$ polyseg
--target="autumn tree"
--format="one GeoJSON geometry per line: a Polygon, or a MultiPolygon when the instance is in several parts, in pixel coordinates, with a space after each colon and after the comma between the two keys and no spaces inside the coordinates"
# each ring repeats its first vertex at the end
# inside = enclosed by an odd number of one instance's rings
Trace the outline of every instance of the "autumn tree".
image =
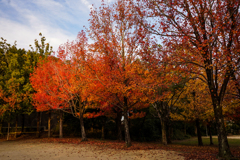
{"type": "MultiPolygon", "coordinates": [[[[171,136],[169,131],[171,126],[170,125],[170,113],[175,110],[176,110],[179,99],[183,91],[183,88],[188,78],[188,75],[181,72],[180,70],[176,72],[176,68],[168,67],[166,63],[167,56],[159,54],[151,55],[146,56],[145,52],[140,55],[143,60],[143,64],[146,69],[150,71],[148,77],[146,77],[148,87],[151,88],[151,91],[146,93],[148,98],[148,102],[154,107],[153,116],[158,117],[161,123],[162,137],[162,144],[166,145],[171,142],[171,136]]],[[[162,52],[159,49],[158,52],[162,52]]]]}
{"type": "Polygon", "coordinates": [[[70,42],[60,46],[57,57],[50,56],[45,60],[40,61],[30,79],[33,87],[36,92],[33,97],[34,101],[34,105],[36,106],[37,110],[44,110],[55,109],[70,113],[74,116],[80,119],[80,123],[82,136],[82,141],[87,140],[83,120],[83,116],[87,107],[89,107],[90,103],[88,103],[88,96],[86,81],[82,79],[87,73],[84,66],[85,62],[88,58],[86,50],[87,44],[87,39],[85,33],[80,32],[76,41],[70,42]]]}
{"type": "MultiPolygon", "coordinates": [[[[61,101],[55,97],[54,96],[50,96],[51,90],[53,90],[53,88],[56,82],[52,79],[55,75],[53,66],[57,64],[56,63],[57,59],[54,57],[49,57],[45,59],[42,59],[39,61],[37,66],[31,76],[30,79],[32,86],[35,91],[35,92],[32,97],[33,99],[33,105],[35,106],[38,113],[45,111],[49,111],[48,122],[48,137],[50,137],[51,133],[51,111],[55,109],[55,108],[51,107],[54,105],[58,106],[62,105],[63,101],[61,101]]],[[[60,128],[62,128],[61,123],[60,124],[60,128]]],[[[60,133],[60,138],[62,137],[62,133],[61,135],[60,133]]],[[[62,130],[58,130],[60,131],[61,134],[62,130]]],[[[60,122],[62,122],[61,120],[60,118],[60,122]]]]}
{"type": "MultiPolygon", "coordinates": [[[[43,59],[47,57],[53,53],[52,46],[51,47],[49,43],[46,43],[46,37],[41,34],[43,33],[39,33],[39,35],[41,38],[39,42],[36,38],[34,41],[34,46],[30,45],[29,44],[30,48],[26,53],[25,68],[25,75],[27,82],[25,86],[26,90],[28,90],[28,95],[26,100],[28,101],[28,105],[25,104],[23,108],[22,106],[21,112],[22,116],[22,131],[23,133],[25,114],[30,114],[33,110],[32,103],[32,96],[35,92],[35,90],[33,89],[29,79],[30,78],[30,74],[33,73],[34,69],[37,65],[40,59],[43,59]],[[30,109],[29,111],[30,107],[26,107],[31,105],[31,111],[30,109]]],[[[40,112],[37,112],[37,137],[41,136],[40,135],[40,112]]]]}
{"type": "Polygon", "coordinates": [[[150,37],[144,32],[140,26],[134,24],[135,14],[134,10],[129,7],[129,2],[127,1],[118,0],[115,4],[109,5],[104,4],[98,9],[95,8],[91,10],[90,26],[88,30],[89,36],[94,42],[89,46],[89,50],[94,54],[92,63],[88,63],[90,76],[89,78],[90,82],[89,91],[94,99],[98,101],[103,101],[118,108],[123,112],[124,119],[125,141],[127,146],[131,146],[131,141],[130,137],[128,120],[131,111],[140,109],[149,106],[143,103],[147,100],[145,93],[150,89],[143,85],[143,79],[147,76],[149,72],[143,69],[141,62],[138,58],[138,53],[143,52],[143,48],[149,48],[151,41],[150,37]]]}
{"type": "Polygon", "coordinates": [[[189,71],[198,73],[199,70],[191,70],[191,66],[195,66],[204,70],[206,76],[202,76],[207,82],[211,97],[217,127],[219,147],[219,157],[228,159],[233,156],[230,151],[226,133],[222,111],[222,105],[228,84],[235,73],[239,68],[239,32],[239,8],[240,2],[231,0],[215,1],[202,0],[198,1],[184,0],[176,1],[154,0],[141,0],[134,4],[139,16],[138,17],[137,23],[145,27],[150,32],[159,36],[165,47],[166,54],[171,54],[173,58],[171,62],[175,64],[180,63],[185,66],[186,70],[189,71]]]}
{"type": "Polygon", "coordinates": [[[154,109],[154,111],[153,115],[157,116],[159,119],[161,123],[162,137],[162,142],[165,146],[166,145],[169,143],[171,143],[171,136],[169,131],[171,126],[170,125],[170,118],[171,120],[170,114],[174,111],[175,111],[178,106],[175,104],[178,104],[179,99],[183,91],[182,86],[184,84],[178,83],[180,84],[173,84],[164,89],[160,88],[154,90],[159,93],[152,95],[151,99],[153,99],[152,103],[151,103],[154,109]]]}
{"type": "Polygon", "coordinates": [[[179,99],[181,99],[180,100],[177,105],[178,111],[174,113],[171,113],[171,117],[175,120],[179,120],[186,121],[195,122],[195,123],[197,130],[198,141],[198,145],[201,146],[203,145],[200,128],[200,123],[203,122],[208,122],[212,121],[213,117],[213,111],[211,101],[210,94],[207,88],[207,84],[196,78],[194,78],[189,80],[186,84],[183,89],[183,92],[179,99]]]}
{"type": "MultiPolygon", "coordinates": [[[[141,61],[142,69],[147,73],[142,84],[145,84],[145,87],[151,90],[143,92],[147,97],[147,101],[153,106],[154,110],[154,116],[159,118],[161,123],[162,135],[162,144],[166,145],[171,142],[170,133],[171,132],[167,133],[170,128],[170,113],[177,108],[175,105],[178,101],[180,96],[182,93],[184,85],[189,78],[189,73],[184,72],[184,68],[180,65],[168,65],[169,61],[171,60],[171,56],[165,53],[162,46],[156,42],[151,44],[151,46],[147,48],[144,48],[142,52],[140,52],[138,56],[140,57],[141,61]]],[[[143,32],[149,32],[145,29],[143,29],[143,32]]],[[[151,39],[155,39],[152,36],[151,39]]],[[[141,36],[141,33],[138,35],[141,36]]]]}

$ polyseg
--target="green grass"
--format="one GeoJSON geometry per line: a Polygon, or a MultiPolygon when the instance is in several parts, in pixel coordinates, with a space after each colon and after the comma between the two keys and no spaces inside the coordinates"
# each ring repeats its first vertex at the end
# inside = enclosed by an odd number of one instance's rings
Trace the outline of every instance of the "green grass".
{"type": "MultiPolygon", "coordinates": [[[[193,145],[198,145],[198,140],[195,136],[195,138],[191,138],[186,140],[177,141],[173,143],[175,144],[186,145],[195,146],[193,145]]],[[[229,145],[232,146],[238,146],[239,148],[240,144],[240,139],[228,139],[229,145]]],[[[209,145],[210,143],[210,139],[209,137],[205,138],[206,137],[202,138],[203,144],[204,145],[209,145]]],[[[214,145],[218,145],[218,140],[217,138],[213,138],[213,141],[214,145]]]]}

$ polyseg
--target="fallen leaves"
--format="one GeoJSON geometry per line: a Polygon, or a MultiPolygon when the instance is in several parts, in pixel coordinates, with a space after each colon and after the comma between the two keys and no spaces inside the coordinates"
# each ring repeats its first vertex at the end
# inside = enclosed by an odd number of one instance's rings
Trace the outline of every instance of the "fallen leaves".
{"type": "MultiPolygon", "coordinates": [[[[124,141],[110,140],[108,140],[88,139],[88,141],[81,142],[80,138],[43,138],[39,139],[23,139],[21,140],[27,143],[59,143],[76,144],[81,146],[83,145],[89,147],[93,149],[97,149],[103,153],[107,150],[112,149],[122,151],[126,151],[126,155],[128,151],[151,150],[158,150],[157,154],[158,153],[161,153],[166,151],[170,151],[165,156],[170,158],[173,153],[177,152],[177,155],[185,157],[186,160],[217,160],[218,148],[217,146],[191,146],[172,144],[166,146],[161,144],[158,142],[132,142],[132,146],[130,147],[126,147],[124,141]],[[176,152],[171,152],[174,151],[176,152]]],[[[231,147],[231,151],[235,158],[240,158],[240,147],[231,147]]],[[[152,152],[148,152],[149,156],[151,156],[152,152]]],[[[141,154],[138,155],[141,156],[141,154]]]]}

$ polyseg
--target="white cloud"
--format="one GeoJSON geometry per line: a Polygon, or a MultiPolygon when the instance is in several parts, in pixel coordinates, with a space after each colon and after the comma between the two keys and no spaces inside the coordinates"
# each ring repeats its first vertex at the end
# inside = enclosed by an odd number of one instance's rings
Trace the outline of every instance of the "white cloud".
{"type": "Polygon", "coordinates": [[[7,42],[12,44],[16,39],[18,47],[22,48],[29,49],[29,44],[34,44],[34,39],[39,39],[41,38],[37,35],[41,32],[45,36],[47,40],[53,47],[55,51],[57,50],[59,45],[63,43],[67,42],[67,40],[74,40],[76,37],[78,32],[82,30],[84,25],[88,27],[89,12],[92,5],[90,4],[95,3],[95,8],[101,4],[101,0],[63,0],[59,1],[51,0],[0,0],[0,23],[1,21],[0,30],[0,36],[6,38],[7,42]]]}
{"type": "Polygon", "coordinates": [[[89,9],[92,7],[92,3],[91,5],[87,0],[81,0],[82,3],[86,5],[89,9]]]}
{"type": "Polygon", "coordinates": [[[33,19],[31,25],[27,26],[23,24],[17,22],[2,18],[0,18],[1,23],[2,22],[4,21],[4,25],[0,25],[0,35],[7,40],[8,43],[13,44],[16,39],[17,43],[17,46],[21,48],[29,49],[30,44],[34,45],[34,41],[35,39],[39,39],[40,37],[38,36],[41,31],[46,38],[48,43],[54,47],[52,48],[56,51],[57,50],[59,45],[66,42],[68,39],[71,40],[75,39],[76,36],[63,30],[60,28],[55,28],[43,24],[39,25],[38,23],[33,23],[37,21],[34,17],[30,17],[33,19]]]}

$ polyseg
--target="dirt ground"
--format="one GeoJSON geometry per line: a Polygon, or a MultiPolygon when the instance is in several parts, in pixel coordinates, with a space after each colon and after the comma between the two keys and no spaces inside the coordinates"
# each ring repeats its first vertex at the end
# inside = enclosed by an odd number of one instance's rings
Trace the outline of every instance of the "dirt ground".
{"type": "Polygon", "coordinates": [[[110,160],[114,159],[119,160],[163,160],[167,159],[174,160],[183,160],[185,157],[180,156],[178,152],[161,150],[124,150],[104,149],[91,145],[87,144],[83,144],[49,143],[42,143],[29,141],[25,140],[26,141],[4,141],[0,142],[0,160],[110,160]]]}

